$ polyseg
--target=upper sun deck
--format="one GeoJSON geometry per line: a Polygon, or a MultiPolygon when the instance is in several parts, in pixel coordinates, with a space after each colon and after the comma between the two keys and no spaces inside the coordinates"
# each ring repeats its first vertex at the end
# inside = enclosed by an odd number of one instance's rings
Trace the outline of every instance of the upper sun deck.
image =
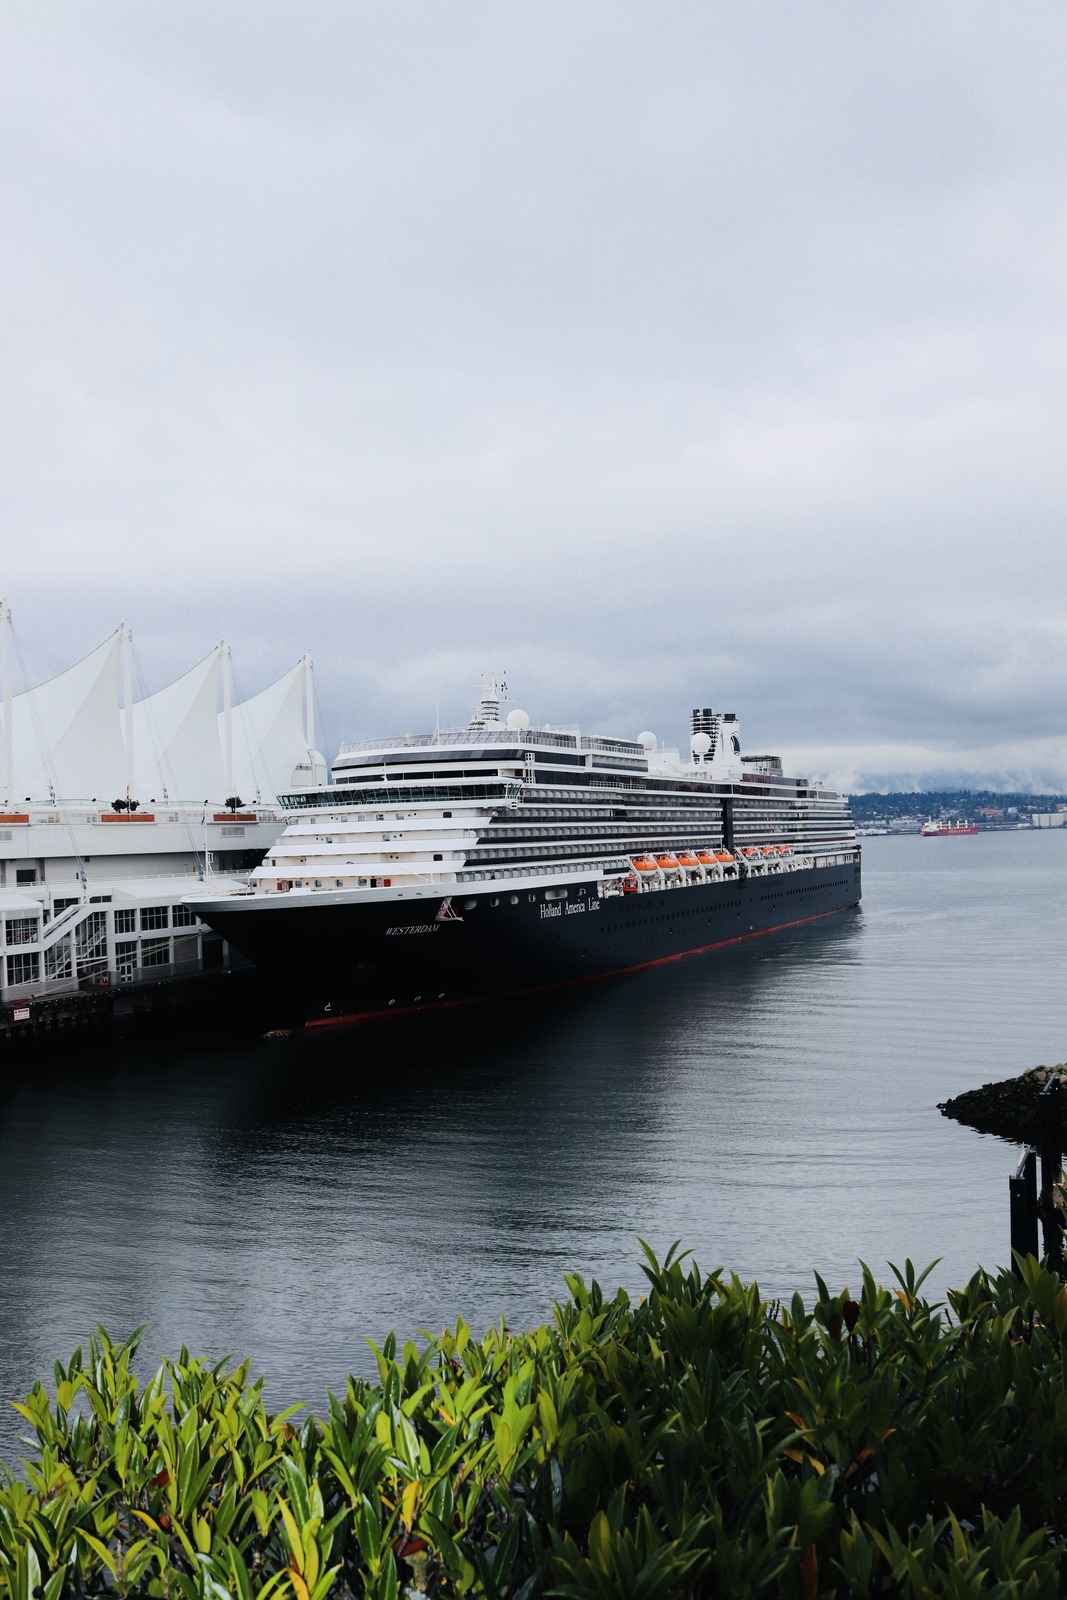
{"type": "MultiPolygon", "coordinates": [[[[632,739],[584,734],[573,724],[531,726],[529,716],[516,708],[503,717],[507,690],[503,682],[489,681],[469,725],[358,741],[342,745],[332,767],[335,792],[358,789],[369,801],[371,788],[417,785],[423,800],[447,799],[455,787],[478,784],[477,799],[495,798],[486,785],[504,785],[510,793],[515,785],[632,790],[636,785],[659,797],[671,786],[694,791],[782,793],[794,798],[818,787],[816,781],[785,778],[778,756],[742,754],[737,715],[703,708],[692,712],[690,746],[685,752],[662,746],[651,731],[632,739]]],[[[287,798],[284,805],[311,804],[287,798]]]]}
{"type": "Polygon", "coordinates": [[[412,750],[428,751],[443,754],[451,750],[468,755],[472,749],[493,749],[494,754],[500,754],[500,747],[510,747],[519,757],[526,748],[596,753],[644,760],[648,754],[640,742],[607,737],[582,735],[578,732],[539,728],[518,729],[502,726],[497,728],[470,728],[439,730],[431,734],[409,734],[342,744],[333,769],[362,764],[367,755],[382,757],[401,756],[412,750]]]}

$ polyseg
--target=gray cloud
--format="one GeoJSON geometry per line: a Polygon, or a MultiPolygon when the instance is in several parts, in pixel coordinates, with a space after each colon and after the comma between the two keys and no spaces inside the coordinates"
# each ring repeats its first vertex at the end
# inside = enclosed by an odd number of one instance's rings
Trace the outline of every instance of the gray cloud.
{"type": "Polygon", "coordinates": [[[748,738],[863,785],[965,772],[975,781],[1067,786],[1063,720],[1067,603],[1065,419],[1067,219],[1063,8],[904,4],[884,12],[829,6],[544,7],[488,13],[474,5],[320,6],[90,3],[61,15],[19,0],[0,17],[0,286],[6,321],[0,419],[7,451],[1,576],[35,677],[63,667],[129,613],[152,684],[165,681],[226,633],[251,691],[312,645],[332,739],[466,716],[481,671],[507,666],[520,702],[548,719],[681,738],[690,704],[714,702],[740,711],[748,738]]]}

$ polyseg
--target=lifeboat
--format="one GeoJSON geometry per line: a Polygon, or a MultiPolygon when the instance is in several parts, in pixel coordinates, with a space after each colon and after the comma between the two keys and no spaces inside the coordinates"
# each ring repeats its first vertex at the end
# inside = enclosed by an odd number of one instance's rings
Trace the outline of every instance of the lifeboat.
{"type": "Polygon", "coordinates": [[[696,861],[700,864],[706,866],[712,866],[716,864],[717,857],[705,851],[698,851],[696,854],[696,861]]]}
{"type": "Polygon", "coordinates": [[[777,846],[769,846],[762,849],[762,854],[765,858],[776,857],[778,853],[777,846]]]}
{"type": "Polygon", "coordinates": [[[646,856],[635,859],[633,864],[636,870],[640,872],[653,872],[657,870],[657,865],[655,861],[649,857],[646,856]]]}
{"type": "Polygon", "coordinates": [[[669,854],[665,854],[656,858],[659,867],[665,869],[677,869],[680,865],[678,858],[669,854]]]}
{"type": "Polygon", "coordinates": [[[682,867],[691,868],[699,867],[700,863],[698,857],[689,852],[684,852],[678,855],[678,862],[682,867]]]}
{"type": "Polygon", "coordinates": [[[636,893],[638,890],[638,881],[635,875],[631,874],[621,880],[621,887],[624,894],[636,893]]]}
{"type": "Polygon", "coordinates": [[[742,847],[741,854],[746,858],[750,858],[759,855],[761,852],[755,847],[742,847]]]}
{"type": "Polygon", "coordinates": [[[725,864],[733,864],[734,858],[729,852],[724,851],[720,851],[715,854],[715,859],[718,863],[725,864]]]}

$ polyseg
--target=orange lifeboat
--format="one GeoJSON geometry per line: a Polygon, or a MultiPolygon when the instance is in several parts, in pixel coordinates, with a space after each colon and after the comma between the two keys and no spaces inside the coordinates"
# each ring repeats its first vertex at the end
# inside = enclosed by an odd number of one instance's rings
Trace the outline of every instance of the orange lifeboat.
{"type": "Polygon", "coordinates": [[[624,895],[638,892],[638,881],[635,875],[632,874],[622,879],[621,886],[624,895]]]}
{"type": "Polygon", "coordinates": [[[656,858],[659,867],[666,869],[677,869],[680,865],[678,858],[673,855],[665,854],[656,858]]]}
{"type": "Polygon", "coordinates": [[[655,861],[649,857],[645,856],[635,859],[633,864],[637,871],[644,872],[653,872],[657,870],[657,865],[655,861]]]}
{"type": "Polygon", "coordinates": [[[691,868],[697,867],[700,864],[698,858],[690,852],[679,853],[678,862],[682,867],[691,868]]]}
{"type": "Polygon", "coordinates": [[[709,866],[714,865],[717,858],[713,855],[705,851],[698,851],[696,854],[696,861],[702,865],[709,866]]]}
{"type": "Polygon", "coordinates": [[[759,850],[754,847],[742,847],[741,854],[747,858],[760,854],[759,850]]]}
{"type": "Polygon", "coordinates": [[[720,863],[725,864],[733,864],[734,858],[729,852],[723,851],[716,852],[715,860],[720,863]]]}
{"type": "Polygon", "coordinates": [[[777,847],[773,846],[769,846],[762,849],[762,854],[765,858],[769,857],[773,857],[777,855],[777,847]]]}

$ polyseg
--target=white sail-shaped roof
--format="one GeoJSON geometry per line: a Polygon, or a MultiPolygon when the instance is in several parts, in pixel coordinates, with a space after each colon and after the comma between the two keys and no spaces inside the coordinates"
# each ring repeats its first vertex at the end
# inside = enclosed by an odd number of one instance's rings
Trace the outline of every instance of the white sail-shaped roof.
{"type": "Polygon", "coordinates": [[[207,801],[220,806],[229,794],[219,732],[217,711],[222,650],[220,645],[188,672],[158,692],[138,702],[133,708],[134,796],[144,804],[154,799],[195,805],[207,801]]]}
{"type": "MultiPolygon", "coordinates": [[[[249,804],[258,797],[264,803],[272,803],[280,793],[292,787],[295,769],[308,761],[308,743],[303,714],[306,666],[302,659],[281,678],[256,695],[234,707],[232,713],[234,792],[249,804]]],[[[225,739],[223,719],[220,715],[220,738],[225,739]]]]}
{"type": "Polygon", "coordinates": [[[125,754],[118,716],[118,670],[123,631],[119,630],[74,666],[37,687],[12,697],[13,800],[96,799],[104,805],[125,793],[125,754]]]}
{"type": "MultiPolygon", "coordinates": [[[[269,803],[296,785],[325,782],[324,762],[310,752],[304,713],[311,661],[306,657],[260,693],[226,711],[219,712],[220,677],[229,647],[220,644],[187,673],[130,708],[120,690],[121,651],[132,651],[131,635],[125,625],[77,664],[30,691],[10,695],[10,614],[0,601],[5,666],[0,718],[10,705],[10,726],[0,726],[0,799],[10,798],[10,804],[91,801],[105,807],[129,794],[143,806],[162,802],[220,806],[230,795],[240,795],[246,803],[269,803]]],[[[127,653],[125,682],[132,682],[132,659],[127,653]]]]}

